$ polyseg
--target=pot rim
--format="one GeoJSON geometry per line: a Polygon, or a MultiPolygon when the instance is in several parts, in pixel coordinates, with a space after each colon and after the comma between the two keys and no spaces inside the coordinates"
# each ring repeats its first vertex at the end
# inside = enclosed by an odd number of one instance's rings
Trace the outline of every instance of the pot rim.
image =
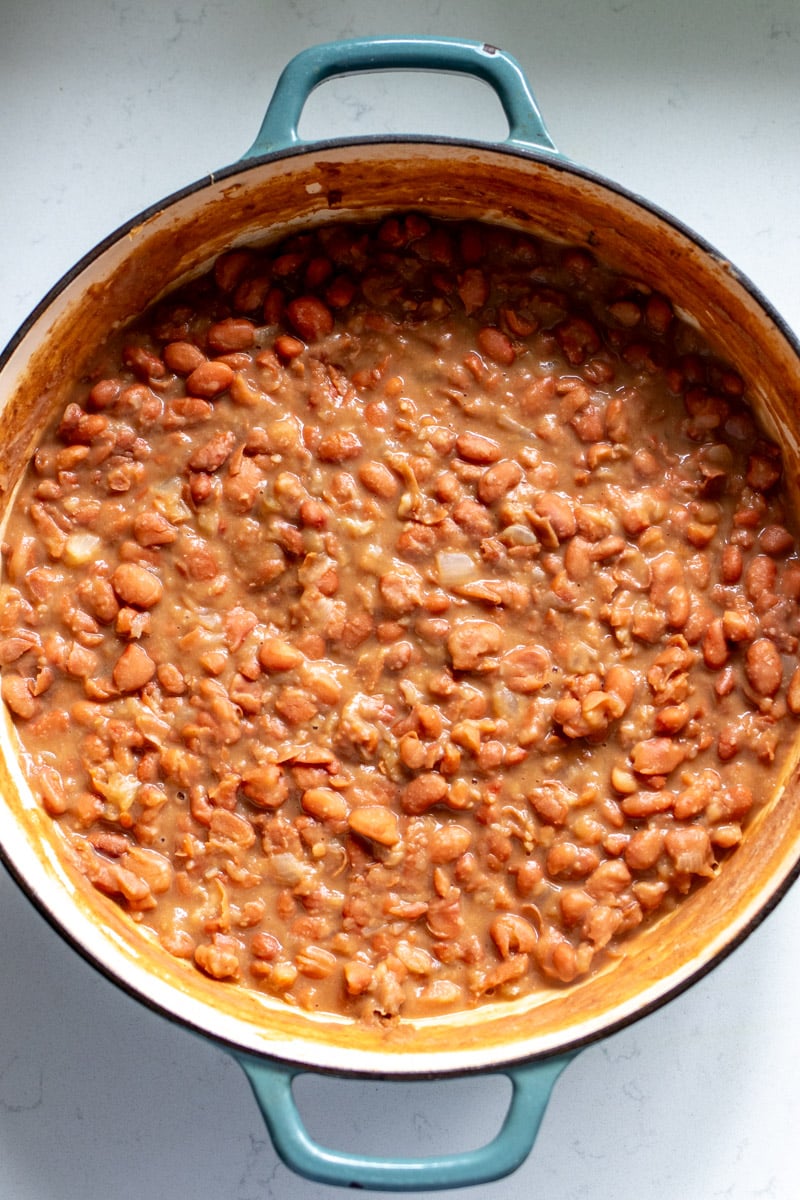
{"type": "MultiPolygon", "coordinates": [[[[0,859],[17,885],[59,936],[102,976],[155,1013],[235,1053],[283,1063],[314,1072],[359,1078],[416,1079],[485,1073],[569,1054],[615,1033],[663,1007],[708,974],[732,952],[767,918],[800,876],[800,856],[737,930],[729,931],[711,955],[685,971],[671,985],[587,1032],[570,1034],[569,1029],[552,1044],[539,1051],[511,1044],[492,1051],[497,1061],[450,1065],[451,1054],[433,1053],[431,1068],[405,1070],[397,1065],[404,1056],[387,1056],[387,1069],[318,1064],[293,1051],[293,1044],[282,1042],[258,1048],[208,1028],[182,1011],[178,1003],[171,1007],[128,980],[104,962],[75,934],[31,883],[0,840],[0,859]]],[[[800,339],[759,288],[708,240],[664,208],[594,170],[575,163],[558,152],[514,143],[494,143],[481,140],[421,135],[374,135],[305,142],[242,159],[180,188],[135,214],[95,244],[49,288],[0,353],[0,373],[58,297],[100,258],[134,230],[184,200],[226,180],[245,177],[252,170],[283,161],[347,149],[402,146],[471,150],[534,162],[549,170],[578,177],[638,207],[694,244],[744,290],[783,337],[800,364],[800,339]]],[[[363,1051],[345,1050],[345,1057],[364,1058],[363,1051]]],[[[436,207],[435,201],[419,204],[420,211],[436,207]]],[[[147,969],[140,967],[135,974],[144,978],[147,969]]]]}
{"type": "Polygon", "coordinates": [[[429,146],[489,152],[536,162],[557,172],[574,175],[601,187],[642,208],[693,242],[700,250],[709,255],[755,300],[800,357],[800,338],[758,286],[710,241],[668,210],[622,184],[593,169],[577,163],[560,153],[514,143],[495,143],[477,139],[405,134],[333,138],[294,145],[252,157],[245,157],[179,188],[141,210],[111,231],[87,251],[57,279],[18,327],[0,353],[0,372],[31,329],[62,291],[78,278],[95,260],[139,226],[186,198],[220,182],[275,162],[333,150],[366,146],[429,146]]]}

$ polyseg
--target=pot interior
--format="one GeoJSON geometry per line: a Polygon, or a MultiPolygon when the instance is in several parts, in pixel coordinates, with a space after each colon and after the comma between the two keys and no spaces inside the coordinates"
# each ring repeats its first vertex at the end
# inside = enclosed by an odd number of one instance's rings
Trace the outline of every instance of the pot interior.
{"type": "MultiPolygon", "coordinates": [[[[278,239],[311,223],[369,218],[407,208],[442,217],[486,219],[588,248],[602,261],[661,290],[744,377],[757,415],[784,451],[789,485],[796,503],[800,368],[799,350],[777,318],[729,264],[675,224],[636,199],[557,160],[477,146],[416,141],[324,145],[226,172],[150,210],[77,267],[37,311],[8,351],[0,377],[0,438],[5,449],[0,476],[0,500],[3,510],[67,382],[83,373],[93,351],[106,335],[234,245],[278,239]]],[[[744,840],[719,875],[628,942],[624,954],[582,982],[460,1015],[381,1028],[298,1011],[265,996],[208,980],[146,939],[121,910],[63,865],[51,819],[38,809],[23,779],[14,729],[7,717],[0,725],[0,846],[11,869],[50,919],[87,957],[143,1000],[232,1045],[319,1068],[404,1074],[477,1068],[554,1052],[605,1032],[660,1003],[693,980],[747,933],[796,876],[800,854],[797,747],[787,746],[783,785],[757,812],[744,840]]]]}

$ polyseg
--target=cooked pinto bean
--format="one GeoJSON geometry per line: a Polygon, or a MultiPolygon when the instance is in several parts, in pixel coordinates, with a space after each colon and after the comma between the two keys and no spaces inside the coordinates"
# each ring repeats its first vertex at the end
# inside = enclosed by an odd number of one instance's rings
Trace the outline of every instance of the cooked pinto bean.
{"type": "Polygon", "coordinates": [[[502,644],[502,631],[499,625],[492,622],[477,620],[470,620],[462,623],[452,630],[447,640],[447,646],[454,669],[461,671],[472,671],[483,672],[497,669],[493,656],[499,652],[502,644]]]}
{"type": "Polygon", "coordinates": [[[522,467],[511,459],[497,463],[488,469],[480,479],[477,486],[478,497],[482,503],[487,505],[492,504],[499,500],[518,485],[523,477],[522,467]]]}
{"type": "Polygon", "coordinates": [[[748,681],[759,696],[772,696],[779,690],[783,677],[783,663],[777,647],[769,638],[759,638],[748,647],[745,660],[745,668],[748,681]]]}
{"type": "Polygon", "coordinates": [[[299,335],[306,341],[315,341],[331,333],[333,329],[334,321],[333,315],[327,305],[318,298],[312,295],[306,295],[289,302],[286,310],[289,321],[299,335]]]}
{"type": "Polygon", "coordinates": [[[402,800],[403,809],[410,814],[416,815],[426,812],[430,807],[444,801],[448,794],[448,785],[445,779],[439,774],[432,772],[426,772],[415,777],[404,789],[402,800]]]}
{"type": "Polygon", "coordinates": [[[348,817],[348,825],[353,832],[373,842],[390,847],[396,845],[400,840],[399,822],[396,814],[391,810],[382,806],[365,805],[351,811],[348,817]]]}
{"type": "Polygon", "coordinates": [[[206,357],[199,347],[189,342],[176,341],[167,344],[164,348],[163,358],[166,365],[177,374],[184,376],[188,376],[197,368],[206,361],[206,357]]]}
{"type": "Polygon", "coordinates": [[[234,372],[230,366],[221,362],[205,362],[198,365],[189,375],[186,381],[186,387],[188,395],[206,399],[214,399],[229,388],[234,378],[234,372]]]}
{"type": "Polygon", "coordinates": [[[20,731],[33,792],[90,882],[132,913],[165,949],[227,985],[260,988],[293,1004],[385,1022],[566,985],[635,944],[635,928],[723,869],[781,776],[800,719],[800,555],[782,461],[747,409],[748,384],[687,329],[667,298],[609,271],[583,248],[564,248],[511,231],[404,214],[373,224],[302,230],[277,247],[229,251],[209,275],[110,338],[65,393],[22,483],[5,535],[0,626],[1,695],[20,731]]]}
{"type": "Polygon", "coordinates": [[[207,333],[207,340],[209,348],[215,354],[222,354],[249,349],[253,345],[255,338],[255,327],[253,322],[243,317],[230,317],[214,323],[210,326],[207,333]]]}
{"type": "Polygon", "coordinates": [[[145,650],[139,645],[131,643],[127,646],[114,665],[112,675],[116,687],[123,692],[134,692],[139,690],[152,679],[156,672],[156,665],[145,650]]]}
{"type": "Polygon", "coordinates": [[[482,464],[488,464],[495,463],[501,456],[502,451],[497,441],[485,435],[469,431],[459,435],[456,440],[456,448],[459,456],[471,463],[482,464]]]}
{"type": "Polygon", "coordinates": [[[164,591],[162,583],[153,572],[134,563],[122,563],[116,569],[111,578],[111,584],[118,597],[126,603],[145,609],[153,608],[161,599],[164,591]]]}

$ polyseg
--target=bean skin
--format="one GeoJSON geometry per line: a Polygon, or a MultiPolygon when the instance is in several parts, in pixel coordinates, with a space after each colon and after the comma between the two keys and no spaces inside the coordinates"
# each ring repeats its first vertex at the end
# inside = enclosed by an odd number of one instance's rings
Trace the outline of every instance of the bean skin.
{"type": "Polygon", "coordinates": [[[787,695],[787,705],[790,711],[795,715],[800,714],[800,667],[795,669],[792,675],[787,695]]]}
{"type": "Polygon", "coordinates": [[[181,376],[188,376],[206,361],[206,357],[197,345],[187,342],[173,342],[165,346],[163,353],[164,362],[170,370],[181,376]]]}
{"type": "Polygon", "coordinates": [[[162,598],[164,590],[163,585],[154,573],[134,563],[122,563],[114,572],[111,578],[111,584],[118,597],[126,603],[139,608],[148,609],[154,607],[162,598]]]}
{"type": "Polygon", "coordinates": [[[359,480],[368,491],[384,499],[389,499],[396,495],[398,490],[398,483],[396,478],[389,468],[379,462],[370,462],[360,465],[358,473],[359,480]]]}
{"type": "Polygon", "coordinates": [[[351,460],[359,457],[362,450],[361,442],[358,436],[352,431],[342,431],[327,435],[318,444],[316,448],[316,456],[321,462],[330,463],[339,463],[351,460]]]}
{"type": "Polygon", "coordinates": [[[485,465],[496,463],[501,456],[501,449],[497,441],[482,434],[468,432],[459,435],[456,440],[456,448],[459,455],[468,462],[485,465]]]}
{"type": "Polygon", "coordinates": [[[204,362],[197,366],[189,375],[186,381],[186,387],[189,395],[204,399],[215,399],[229,388],[234,378],[234,371],[227,365],[220,362],[204,362]]]}
{"type": "Polygon", "coordinates": [[[143,647],[134,642],[127,646],[118,659],[113,668],[112,676],[115,686],[122,692],[133,692],[138,691],[153,679],[156,672],[156,665],[143,647]]]}
{"type": "Polygon", "coordinates": [[[767,638],[758,638],[748,646],[745,659],[745,670],[748,681],[757,695],[766,697],[774,695],[780,688],[783,677],[783,663],[779,652],[773,641],[767,638]]]}
{"type": "Polygon", "coordinates": [[[402,806],[405,812],[415,815],[425,812],[431,807],[444,801],[448,793],[448,784],[439,774],[428,772],[419,775],[405,787],[402,798],[402,806]]]}
{"type": "Polygon", "coordinates": [[[229,317],[210,325],[207,334],[207,341],[209,349],[215,354],[227,354],[234,351],[248,350],[255,342],[255,327],[253,322],[243,317],[229,317]]]}
{"type": "Polygon", "coordinates": [[[308,342],[313,342],[330,334],[333,330],[334,318],[328,306],[313,295],[308,295],[290,301],[286,309],[286,314],[290,323],[299,336],[308,342]]]}
{"type": "Polygon", "coordinates": [[[477,337],[478,346],[482,352],[494,362],[503,366],[511,366],[515,360],[516,353],[511,339],[502,330],[488,326],[479,331],[477,337]]]}
{"type": "Polygon", "coordinates": [[[725,637],[723,623],[720,618],[716,618],[710,624],[703,639],[703,657],[706,665],[713,669],[718,669],[724,666],[728,659],[729,651],[725,637]]]}
{"type": "Polygon", "coordinates": [[[4,673],[2,677],[2,698],[12,713],[24,720],[31,720],[38,710],[38,705],[31,689],[29,680],[20,675],[8,674],[4,673]]]}
{"type": "Polygon", "coordinates": [[[478,482],[477,493],[482,504],[489,505],[494,504],[517,486],[523,478],[522,468],[515,462],[511,460],[499,462],[487,469],[478,482]]]}
{"type": "Polygon", "coordinates": [[[383,846],[390,847],[395,846],[400,840],[400,834],[398,818],[392,811],[381,806],[365,805],[351,811],[348,817],[348,825],[352,831],[369,840],[383,846]]]}

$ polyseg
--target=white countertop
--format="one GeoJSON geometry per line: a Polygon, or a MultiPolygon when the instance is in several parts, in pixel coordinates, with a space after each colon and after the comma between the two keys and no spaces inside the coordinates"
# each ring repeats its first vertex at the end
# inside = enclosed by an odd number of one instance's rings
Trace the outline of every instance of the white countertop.
{"type": "MultiPolygon", "coordinates": [[[[514,53],[529,77],[555,141],[564,152],[675,213],[730,257],[800,333],[800,4],[795,0],[424,0],[272,0],[0,0],[0,347],[64,270],[123,221],[182,185],[235,160],[253,141],[280,69],[295,52],[316,42],[362,34],[437,34],[487,41],[514,53]]],[[[221,1051],[138,1005],[87,966],[53,932],[0,867],[0,1200],[309,1200],[343,1193],[294,1177],[277,1159],[242,1071],[221,1051]]],[[[742,948],[676,1002],[579,1055],[558,1082],[532,1154],[515,1176],[478,1190],[486,1200],[629,1200],[797,1200],[800,1105],[800,887],[796,887],[742,948]]],[[[385,1153],[429,1154],[486,1141],[499,1125],[507,1099],[507,1083],[483,1079],[414,1086],[310,1079],[299,1092],[309,1125],[324,1141],[385,1153]]],[[[492,93],[459,78],[380,76],[330,83],[310,101],[302,129],[306,137],[373,132],[427,132],[500,139],[505,129],[492,93]]]]}

